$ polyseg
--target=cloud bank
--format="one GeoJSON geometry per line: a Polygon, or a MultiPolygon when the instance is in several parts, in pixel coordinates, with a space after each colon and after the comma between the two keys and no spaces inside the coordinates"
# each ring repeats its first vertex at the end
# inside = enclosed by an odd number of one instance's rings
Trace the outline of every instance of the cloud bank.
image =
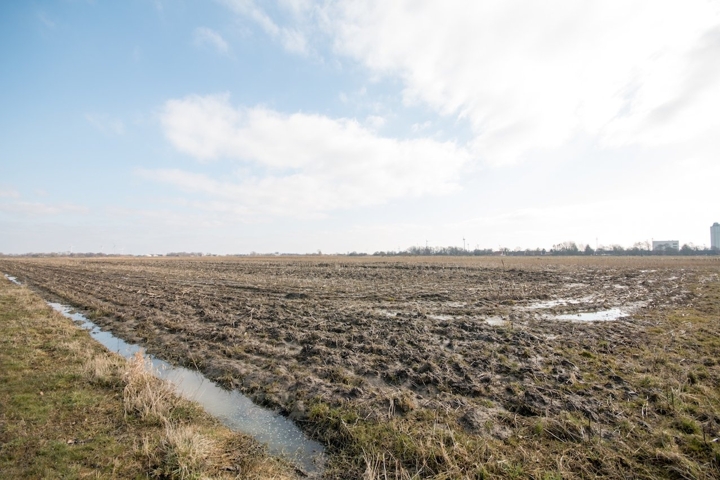
{"type": "Polygon", "coordinates": [[[175,169],[140,170],[142,177],[174,185],[186,191],[202,194],[206,198],[201,205],[215,211],[226,211],[242,215],[258,215],[262,214],[316,216],[334,210],[382,204],[390,200],[399,198],[447,194],[459,188],[458,180],[462,169],[471,159],[469,152],[453,143],[422,139],[400,140],[381,137],[354,120],[302,113],[286,114],[263,107],[235,107],[230,104],[228,95],[193,96],[167,101],[159,118],[168,141],[178,150],[202,162],[224,159],[233,161],[236,173],[230,178],[218,179],[207,175],[175,169]]]}
{"type": "Polygon", "coordinates": [[[691,0],[685,2],[633,0],[623,2],[555,0],[551,2],[531,2],[522,0],[469,2],[458,0],[442,2],[419,2],[412,0],[355,2],[350,0],[328,1],[319,6],[299,1],[278,1],[276,10],[287,12],[289,25],[279,26],[250,0],[225,1],[236,13],[274,24],[274,29],[291,29],[304,38],[318,38],[317,32],[324,32],[333,53],[354,60],[367,68],[371,75],[401,80],[404,103],[428,105],[440,114],[468,120],[474,135],[472,148],[490,164],[515,163],[536,150],[561,147],[578,135],[591,136],[602,148],[629,146],[656,147],[681,142],[706,141],[720,126],[720,117],[714,114],[720,107],[720,5],[717,1],[691,0]]]}
{"type": "Polygon", "coordinates": [[[563,1],[545,2],[505,1],[422,3],[410,1],[333,2],[327,9],[336,50],[355,59],[376,73],[399,77],[404,85],[403,95],[407,103],[424,102],[440,112],[468,119],[476,135],[475,147],[493,163],[511,162],[532,149],[560,146],[578,132],[596,135],[605,146],[636,144],[652,146],[687,140],[711,125],[718,126],[717,115],[712,114],[720,105],[720,25],[717,3],[704,1],[674,2],[640,1],[616,2],[593,1],[585,2],[563,1]]]}

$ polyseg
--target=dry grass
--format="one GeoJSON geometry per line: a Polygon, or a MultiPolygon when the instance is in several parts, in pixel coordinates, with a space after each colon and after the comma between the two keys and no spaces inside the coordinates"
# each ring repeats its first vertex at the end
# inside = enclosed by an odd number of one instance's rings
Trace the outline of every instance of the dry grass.
{"type": "Polygon", "coordinates": [[[139,355],[127,362],[119,356],[108,352],[66,318],[50,309],[39,297],[26,288],[13,285],[0,276],[0,442],[0,478],[163,478],[170,479],[211,478],[284,479],[295,478],[290,466],[268,456],[266,451],[249,437],[229,431],[204,413],[199,406],[174,396],[171,387],[153,376],[147,359],[139,355]]]}
{"type": "Polygon", "coordinates": [[[163,463],[167,475],[176,478],[184,479],[200,477],[205,473],[208,458],[218,450],[218,446],[208,438],[204,436],[195,428],[191,426],[179,426],[167,425],[161,448],[164,459],[163,463]]]}
{"type": "Polygon", "coordinates": [[[124,385],[123,394],[123,402],[126,415],[132,414],[147,422],[155,422],[166,427],[170,421],[170,415],[174,408],[178,405],[179,399],[175,394],[173,387],[169,383],[161,381],[153,374],[151,361],[138,351],[131,359],[127,361],[127,366],[122,376],[124,385]]]}
{"type": "Polygon", "coordinates": [[[365,464],[365,470],[363,474],[363,480],[408,480],[412,478],[409,473],[405,470],[397,459],[393,459],[389,461],[385,453],[371,454],[363,452],[363,460],[365,464]]]}
{"type": "Polygon", "coordinates": [[[126,361],[119,356],[111,355],[96,355],[88,360],[84,365],[83,372],[84,377],[90,382],[97,385],[111,387],[120,387],[122,384],[122,369],[126,367],[126,361]]]}

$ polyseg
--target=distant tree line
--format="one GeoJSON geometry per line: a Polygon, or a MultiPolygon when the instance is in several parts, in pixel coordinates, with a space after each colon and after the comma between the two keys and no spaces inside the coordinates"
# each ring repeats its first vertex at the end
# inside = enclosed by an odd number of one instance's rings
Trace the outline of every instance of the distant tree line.
{"type": "MultiPolygon", "coordinates": [[[[606,246],[600,246],[595,249],[588,245],[581,244],[579,245],[572,241],[567,241],[554,245],[549,251],[543,248],[529,249],[524,249],[517,248],[513,250],[501,247],[497,250],[489,249],[464,249],[460,247],[431,247],[413,246],[401,251],[378,251],[372,254],[376,256],[542,256],[546,255],[553,256],[591,256],[595,255],[610,256],[647,256],[670,255],[705,256],[720,255],[720,250],[696,246],[691,243],[682,245],[681,249],[667,248],[668,247],[651,250],[649,242],[636,242],[632,247],[626,248],[617,244],[606,246]]],[[[351,251],[348,256],[359,256],[364,254],[351,251]]]]}
{"type": "MultiPolygon", "coordinates": [[[[589,245],[583,244],[579,245],[572,241],[566,241],[552,246],[549,251],[544,248],[528,249],[512,249],[501,247],[497,250],[489,249],[466,249],[454,246],[443,247],[413,246],[404,250],[392,251],[375,251],[372,256],[590,256],[594,255],[609,256],[651,256],[670,255],[693,256],[720,256],[720,251],[716,248],[699,247],[691,243],[682,245],[679,249],[667,247],[662,247],[654,250],[650,248],[649,242],[637,242],[628,248],[615,244],[594,249],[589,245]]],[[[4,254],[0,252],[0,256],[15,257],[120,257],[120,254],[54,252],[48,253],[4,254]]],[[[196,252],[173,252],[165,254],[131,255],[126,256],[143,256],[190,257],[219,256],[215,254],[196,252]]],[[[319,251],[308,254],[286,253],[258,253],[221,255],[225,256],[319,256],[323,253],[319,251]]],[[[348,256],[368,256],[368,253],[352,251],[344,255],[348,256]]]]}

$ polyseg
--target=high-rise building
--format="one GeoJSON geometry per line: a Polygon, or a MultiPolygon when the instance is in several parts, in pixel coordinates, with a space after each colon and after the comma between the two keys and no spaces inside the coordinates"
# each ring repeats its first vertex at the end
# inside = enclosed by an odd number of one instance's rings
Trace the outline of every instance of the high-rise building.
{"type": "Polygon", "coordinates": [[[711,249],[716,249],[720,250],[720,223],[716,222],[710,227],[711,235],[711,249]]]}

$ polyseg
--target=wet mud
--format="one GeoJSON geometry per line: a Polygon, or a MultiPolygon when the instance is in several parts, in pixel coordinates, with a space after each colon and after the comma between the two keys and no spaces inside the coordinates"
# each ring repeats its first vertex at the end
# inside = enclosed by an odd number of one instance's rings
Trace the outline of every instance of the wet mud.
{"type": "MultiPolygon", "coordinates": [[[[90,312],[94,322],[170,363],[197,368],[226,387],[240,390],[258,403],[282,412],[310,431],[308,406],[319,400],[331,405],[352,406],[362,418],[379,420],[418,409],[455,409],[466,432],[481,432],[488,416],[503,414],[554,416],[564,411],[579,412],[594,422],[613,422],[616,415],[611,400],[634,395],[618,371],[602,367],[592,373],[592,390],[582,388],[589,373],[566,359],[565,351],[625,352],[642,345],[658,311],[693,303],[688,285],[717,278],[717,262],[656,258],[564,259],[359,259],[312,257],[304,258],[123,259],[0,259],[0,270],[45,292],[90,312]],[[590,312],[620,312],[616,317],[591,317],[590,312]]],[[[490,434],[502,440],[509,432],[498,425],[490,434]]]]}

